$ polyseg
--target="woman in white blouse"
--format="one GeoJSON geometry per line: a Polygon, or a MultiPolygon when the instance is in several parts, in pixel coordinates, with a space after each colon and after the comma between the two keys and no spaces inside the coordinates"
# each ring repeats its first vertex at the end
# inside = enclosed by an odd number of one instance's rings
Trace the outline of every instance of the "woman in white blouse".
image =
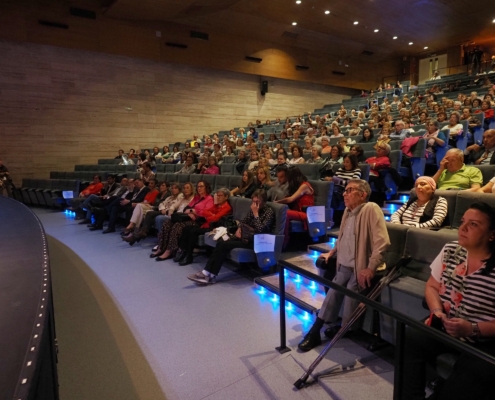
{"type": "Polygon", "coordinates": [[[451,112],[449,120],[449,124],[443,127],[441,130],[450,130],[449,142],[449,146],[456,147],[456,145],[457,139],[459,135],[462,135],[463,131],[463,125],[459,123],[460,119],[460,114],[457,112],[451,112]]]}
{"type": "Polygon", "coordinates": [[[495,194],[495,177],[494,177],[485,185],[477,190],[477,192],[482,193],[484,193],[495,194]]]}

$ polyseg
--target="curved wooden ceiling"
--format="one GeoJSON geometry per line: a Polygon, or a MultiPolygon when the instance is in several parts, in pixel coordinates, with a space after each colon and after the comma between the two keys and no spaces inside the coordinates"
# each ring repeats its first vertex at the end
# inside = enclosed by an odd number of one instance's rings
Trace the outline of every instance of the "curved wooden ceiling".
{"type": "Polygon", "coordinates": [[[134,20],[165,21],[192,27],[211,34],[215,32],[287,45],[334,55],[348,59],[359,57],[363,51],[374,52],[374,57],[369,61],[383,61],[386,57],[402,55],[418,55],[441,51],[449,47],[463,44],[468,45],[474,42],[480,46],[495,47],[495,9],[487,12],[488,3],[476,3],[463,0],[412,0],[408,1],[392,0],[302,0],[300,5],[293,0],[116,0],[111,2],[105,12],[106,17],[134,20]],[[327,9],[331,14],[324,14],[327,9]],[[298,22],[294,27],[291,22],[298,22]]]}

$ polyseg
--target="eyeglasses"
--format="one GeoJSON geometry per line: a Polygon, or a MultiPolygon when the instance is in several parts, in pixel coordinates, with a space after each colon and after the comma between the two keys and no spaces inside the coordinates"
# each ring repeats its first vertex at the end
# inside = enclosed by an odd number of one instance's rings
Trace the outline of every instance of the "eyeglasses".
{"type": "Polygon", "coordinates": [[[351,187],[348,188],[343,191],[344,194],[349,194],[353,192],[354,191],[362,192],[363,191],[357,188],[351,187]]]}
{"type": "Polygon", "coordinates": [[[197,188],[203,188],[206,186],[202,184],[201,185],[197,185],[197,188]]]}

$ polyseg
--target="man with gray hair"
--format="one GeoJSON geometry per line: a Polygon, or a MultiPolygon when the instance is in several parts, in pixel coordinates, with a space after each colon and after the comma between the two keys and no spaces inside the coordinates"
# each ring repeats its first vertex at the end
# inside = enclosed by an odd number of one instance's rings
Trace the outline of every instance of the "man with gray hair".
{"type": "MultiPolygon", "coordinates": [[[[390,245],[390,241],[385,223],[383,212],[377,204],[368,201],[371,189],[366,180],[354,179],[349,181],[343,195],[346,208],[343,216],[338,239],[334,248],[329,252],[322,255],[326,262],[332,257],[336,256],[337,270],[333,282],[353,291],[357,292],[371,286],[372,279],[378,268],[384,264],[384,254],[390,245]]],[[[323,303],[316,320],[311,329],[298,346],[301,351],[308,351],[321,344],[320,330],[326,322],[335,323],[338,318],[342,303],[344,303],[342,320],[342,324],[346,324],[359,304],[356,300],[347,298],[342,294],[330,288],[323,303]]],[[[334,325],[324,331],[325,336],[332,338],[340,330],[340,325],[334,325]]]]}
{"type": "Polygon", "coordinates": [[[389,135],[390,139],[393,140],[403,140],[411,136],[411,132],[407,129],[405,129],[405,125],[403,121],[401,120],[397,120],[394,125],[395,131],[389,135]]]}
{"type": "Polygon", "coordinates": [[[483,182],[483,177],[480,169],[473,167],[464,165],[464,152],[459,149],[450,149],[440,163],[439,169],[433,177],[433,178],[437,183],[437,189],[444,190],[453,189],[475,191],[481,187],[483,182]]]}

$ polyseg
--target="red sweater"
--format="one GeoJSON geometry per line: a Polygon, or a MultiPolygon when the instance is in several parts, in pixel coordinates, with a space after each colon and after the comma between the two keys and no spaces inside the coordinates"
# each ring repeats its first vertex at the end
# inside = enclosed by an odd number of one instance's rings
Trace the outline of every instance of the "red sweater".
{"type": "Polygon", "coordinates": [[[91,183],[86,189],[81,192],[81,195],[85,197],[87,197],[92,194],[98,195],[101,191],[103,188],[103,184],[101,183],[96,183],[98,184],[91,183]]]}
{"type": "Polygon", "coordinates": [[[214,205],[210,208],[204,211],[202,215],[207,220],[200,228],[209,228],[211,222],[219,221],[222,217],[227,215],[231,213],[232,209],[228,201],[220,205],[214,205]]]}
{"type": "Polygon", "coordinates": [[[154,203],[156,198],[159,193],[159,191],[155,189],[156,190],[151,191],[147,193],[144,199],[144,202],[151,204],[153,204],[154,203]]]}
{"type": "Polygon", "coordinates": [[[368,158],[365,162],[371,165],[375,164],[370,171],[370,175],[371,174],[375,176],[379,176],[379,172],[378,171],[385,168],[389,168],[391,165],[390,160],[387,156],[384,156],[380,157],[372,157],[368,158]]]}

